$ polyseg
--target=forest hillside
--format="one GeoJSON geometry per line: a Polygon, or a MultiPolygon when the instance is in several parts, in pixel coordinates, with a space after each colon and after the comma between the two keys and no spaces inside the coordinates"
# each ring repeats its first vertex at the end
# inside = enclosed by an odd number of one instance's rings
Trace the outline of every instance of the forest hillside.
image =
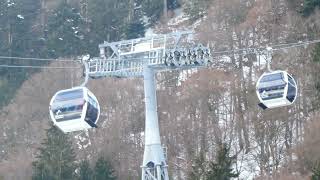
{"type": "MultiPolygon", "coordinates": [[[[0,64],[50,67],[38,69],[0,67],[0,180],[40,179],[36,171],[47,166],[48,174],[56,172],[48,166],[49,162],[42,159],[45,147],[49,147],[51,134],[57,133],[51,129],[52,125],[49,117],[48,106],[52,95],[59,90],[77,86],[83,81],[81,65],[74,61],[78,56],[89,53],[93,56],[98,56],[98,44],[104,41],[110,42],[119,40],[142,37],[147,33],[166,33],[179,30],[194,30],[195,40],[211,48],[213,52],[262,47],[320,39],[320,0],[314,0],[118,0],[0,0],[0,64]],[[56,59],[48,62],[7,57],[26,57],[56,59]],[[72,67],[72,69],[52,69],[55,67],[72,67]],[[67,62],[58,60],[72,60],[67,62]]],[[[230,162],[223,171],[228,173],[227,178],[244,179],[320,179],[320,134],[318,130],[320,126],[320,70],[320,44],[288,48],[273,52],[272,69],[286,70],[296,79],[298,87],[298,97],[293,105],[264,111],[257,107],[256,82],[260,75],[266,71],[266,56],[250,54],[246,55],[228,54],[219,58],[223,66],[211,66],[207,69],[162,72],[157,74],[157,87],[158,111],[162,143],[167,149],[167,160],[170,179],[181,180],[200,180],[215,179],[220,171],[215,171],[216,164],[230,162]]],[[[101,106],[101,114],[97,129],[56,136],[68,139],[68,143],[75,153],[70,158],[72,179],[81,179],[84,169],[92,169],[92,177],[99,177],[99,168],[110,169],[109,173],[120,180],[141,179],[141,166],[144,147],[144,96],[142,79],[105,78],[90,80],[87,86],[97,97],[101,106]]]]}

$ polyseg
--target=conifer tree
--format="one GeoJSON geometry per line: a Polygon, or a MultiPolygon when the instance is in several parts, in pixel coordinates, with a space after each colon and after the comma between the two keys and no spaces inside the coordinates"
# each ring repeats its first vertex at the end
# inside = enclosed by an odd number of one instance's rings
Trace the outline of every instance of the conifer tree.
{"type": "MultiPolygon", "coordinates": [[[[3,56],[21,56],[25,57],[27,56],[31,56],[34,50],[31,46],[34,40],[34,34],[31,30],[35,19],[38,13],[36,10],[39,6],[39,0],[0,0],[0,54],[3,56]]],[[[17,68],[0,68],[0,108],[8,103],[13,96],[15,92],[20,86],[27,76],[27,71],[23,69],[17,68]]],[[[29,65],[30,61],[18,61],[14,59],[8,59],[6,60],[2,59],[1,63],[5,64],[16,65],[29,65]]]]}
{"type": "MultiPolygon", "coordinates": [[[[316,106],[314,107],[319,107],[319,103],[318,103],[320,99],[320,74],[317,72],[316,72],[312,74],[313,76],[314,86],[317,91],[316,94],[316,98],[313,104],[316,106]]],[[[313,61],[317,64],[319,64],[320,62],[320,45],[318,45],[320,44],[316,45],[314,50],[313,51],[313,61]]],[[[316,67],[319,65],[315,66],[316,67]]]]}
{"type": "Polygon", "coordinates": [[[116,176],[114,174],[115,172],[111,164],[106,160],[102,157],[100,157],[97,161],[94,170],[94,180],[115,180],[116,178],[116,176]]]}
{"type": "Polygon", "coordinates": [[[320,163],[318,162],[317,162],[312,169],[313,175],[312,173],[311,180],[319,180],[320,178],[320,163]]]}
{"type": "Polygon", "coordinates": [[[128,39],[132,39],[142,37],[144,36],[145,30],[144,24],[139,20],[135,20],[137,21],[134,21],[128,24],[126,30],[126,36],[128,39]]]}
{"type": "Polygon", "coordinates": [[[220,144],[219,147],[216,160],[215,162],[210,162],[209,165],[209,169],[206,174],[206,180],[228,180],[231,178],[235,178],[239,176],[239,174],[238,172],[234,173],[233,170],[232,166],[234,162],[234,157],[230,157],[229,154],[229,149],[226,144],[220,144]]]}
{"type": "Polygon", "coordinates": [[[207,9],[210,2],[210,0],[184,0],[184,10],[189,17],[191,21],[194,21],[198,19],[204,17],[202,16],[206,15],[206,9],[207,9]]]}
{"type": "Polygon", "coordinates": [[[75,8],[70,5],[64,0],[54,12],[52,16],[49,18],[48,27],[48,47],[53,56],[58,57],[77,55],[83,52],[85,44],[85,36],[84,29],[85,23],[84,19],[80,15],[79,10],[75,8]]]}
{"type": "Polygon", "coordinates": [[[192,169],[189,175],[189,180],[200,180],[204,178],[207,167],[206,165],[207,163],[205,159],[203,151],[202,153],[201,151],[199,157],[197,157],[194,161],[192,165],[192,169]]]}
{"type": "Polygon", "coordinates": [[[82,160],[79,166],[79,180],[93,180],[93,171],[90,166],[89,162],[86,160],[83,161],[82,160]]]}
{"type": "Polygon", "coordinates": [[[88,18],[90,22],[89,25],[90,32],[88,34],[90,41],[89,40],[90,53],[94,54],[98,53],[97,49],[97,45],[105,41],[111,42],[113,41],[117,41],[125,37],[125,33],[128,22],[127,17],[129,13],[129,0],[120,0],[116,1],[112,0],[88,0],[88,18]]]}
{"type": "Polygon", "coordinates": [[[47,138],[42,144],[42,145],[39,149],[40,153],[37,157],[37,160],[33,162],[33,173],[32,180],[70,180],[74,179],[75,169],[76,169],[75,160],[75,154],[71,142],[66,134],[62,133],[59,129],[54,126],[47,130],[46,135],[47,133],[47,138]]]}
{"type": "Polygon", "coordinates": [[[320,63],[320,46],[318,43],[313,51],[313,61],[320,63]]]}
{"type": "Polygon", "coordinates": [[[320,6],[320,0],[305,0],[303,4],[303,7],[302,12],[303,16],[309,16],[315,9],[315,8],[320,6]]]}
{"type": "Polygon", "coordinates": [[[239,172],[233,172],[233,170],[232,166],[234,162],[235,157],[230,157],[229,154],[229,149],[226,144],[222,144],[218,146],[217,156],[215,160],[214,161],[210,161],[206,160],[204,152],[200,152],[200,153],[199,157],[195,159],[193,164],[192,166],[192,170],[189,174],[188,179],[193,180],[228,180],[232,178],[235,178],[239,176],[239,172]]]}
{"type": "Polygon", "coordinates": [[[142,9],[146,16],[150,18],[150,23],[152,23],[152,24],[158,20],[161,16],[163,12],[163,4],[164,6],[163,0],[142,0],[142,9]]]}

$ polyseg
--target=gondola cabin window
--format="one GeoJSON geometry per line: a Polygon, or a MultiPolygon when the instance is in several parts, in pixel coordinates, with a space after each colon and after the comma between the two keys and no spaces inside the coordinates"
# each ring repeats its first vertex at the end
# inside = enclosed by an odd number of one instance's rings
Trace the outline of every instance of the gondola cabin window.
{"type": "Polygon", "coordinates": [[[65,121],[68,120],[81,118],[84,103],[83,96],[83,92],[80,90],[73,90],[75,91],[64,92],[60,94],[57,95],[52,107],[51,106],[54,115],[57,122],[65,121]]]}

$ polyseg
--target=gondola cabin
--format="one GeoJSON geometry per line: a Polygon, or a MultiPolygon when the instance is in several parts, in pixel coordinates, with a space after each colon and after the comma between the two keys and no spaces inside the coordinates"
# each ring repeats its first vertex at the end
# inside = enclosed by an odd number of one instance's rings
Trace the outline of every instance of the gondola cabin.
{"type": "Polygon", "coordinates": [[[293,104],[297,96],[297,85],[293,77],[286,72],[287,71],[283,71],[277,70],[279,71],[276,71],[265,73],[258,79],[256,86],[256,92],[260,102],[259,106],[264,109],[271,108],[286,106],[293,104]]]}
{"type": "Polygon", "coordinates": [[[98,102],[96,98],[93,93],[89,91],[86,87],[77,87],[71,89],[61,90],[56,93],[52,98],[50,102],[49,110],[51,119],[56,126],[66,133],[69,132],[84,130],[89,129],[93,127],[97,127],[96,125],[98,121],[100,113],[100,107],[98,102]]]}

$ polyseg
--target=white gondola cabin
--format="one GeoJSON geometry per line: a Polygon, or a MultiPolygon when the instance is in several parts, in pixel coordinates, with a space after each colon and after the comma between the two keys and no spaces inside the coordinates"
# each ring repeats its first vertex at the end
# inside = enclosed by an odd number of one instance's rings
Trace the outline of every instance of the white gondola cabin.
{"type": "Polygon", "coordinates": [[[264,109],[271,108],[286,106],[293,104],[297,96],[297,85],[293,77],[286,72],[287,71],[283,71],[277,70],[279,71],[275,71],[264,73],[258,80],[256,86],[256,92],[260,102],[259,106],[264,109]]]}
{"type": "Polygon", "coordinates": [[[86,87],[77,87],[71,89],[61,90],[56,93],[52,98],[50,102],[49,110],[51,118],[54,124],[64,132],[64,133],[83,130],[89,129],[93,127],[97,127],[96,125],[98,121],[100,113],[100,107],[98,102],[94,94],[89,91],[86,87]]]}

